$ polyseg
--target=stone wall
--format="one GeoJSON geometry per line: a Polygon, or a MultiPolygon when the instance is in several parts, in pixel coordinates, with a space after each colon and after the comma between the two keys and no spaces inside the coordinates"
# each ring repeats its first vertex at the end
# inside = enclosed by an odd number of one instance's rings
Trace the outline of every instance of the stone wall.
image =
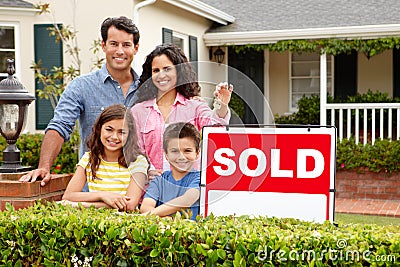
{"type": "Polygon", "coordinates": [[[378,173],[372,172],[359,173],[355,171],[340,171],[342,170],[336,172],[336,198],[361,199],[369,199],[392,200],[400,200],[400,173],[390,174],[392,175],[382,172],[378,173]]]}

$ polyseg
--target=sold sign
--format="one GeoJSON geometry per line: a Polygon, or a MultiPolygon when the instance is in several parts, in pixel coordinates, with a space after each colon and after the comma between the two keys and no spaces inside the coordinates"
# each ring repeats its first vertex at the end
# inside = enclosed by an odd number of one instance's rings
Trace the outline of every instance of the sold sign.
{"type": "Polygon", "coordinates": [[[201,212],[206,216],[211,213],[215,215],[243,214],[262,215],[281,217],[289,217],[312,221],[333,220],[334,185],[335,165],[336,131],[333,127],[271,128],[210,127],[203,127],[202,163],[201,184],[202,182],[201,207],[201,212]]]}

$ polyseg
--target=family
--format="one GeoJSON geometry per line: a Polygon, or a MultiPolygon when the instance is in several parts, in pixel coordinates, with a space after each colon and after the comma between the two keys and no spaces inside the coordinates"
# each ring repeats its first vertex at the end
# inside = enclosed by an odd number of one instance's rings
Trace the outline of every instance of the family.
{"type": "Polygon", "coordinates": [[[50,170],[64,142],[68,141],[77,119],[81,138],[80,159],[75,172],[64,193],[63,200],[65,204],[113,208],[122,211],[130,211],[139,209],[141,214],[153,214],[161,216],[168,216],[183,210],[190,210],[191,218],[195,219],[199,211],[200,181],[199,163],[200,151],[200,130],[204,125],[228,124],[231,115],[228,106],[233,89],[232,85],[221,83],[217,85],[214,94],[217,104],[213,110],[204,102],[198,99],[200,88],[195,73],[182,50],[173,44],[159,45],[146,57],[140,78],[130,66],[139,48],[139,31],[131,19],[123,16],[105,19],[101,26],[102,48],[106,56],[106,62],[99,70],[80,76],[71,81],[63,93],[54,114],[46,129],[42,143],[38,168],[21,177],[20,182],[41,180],[42,187],[51,180],[50,170]]]}

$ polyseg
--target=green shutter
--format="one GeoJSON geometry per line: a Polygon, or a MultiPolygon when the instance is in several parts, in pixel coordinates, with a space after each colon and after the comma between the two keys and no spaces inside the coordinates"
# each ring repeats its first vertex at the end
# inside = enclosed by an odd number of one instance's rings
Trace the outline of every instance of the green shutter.
{"type": "MultiPolygon", "coordinates": [[[[34,40],[35,62],[39,62],[40,59],[42,63],[41,66],[49,71],[55,66],[59,67],[63,66],[63,56],[62,43],[60,42],[56,43],[54,36],[49,36],[49,32],[46,28],[54,26],[51,24],[42,24],[38,25],[34,25],[34,40]]],[[[36,107],[36,129],[40,130],[45,129],[48,123],[52,118],[54,113],[53,108],[49,100],[45,99],[40,99],[37,94],[36,90],[43,88],[43,85],[38,83],[38,81],[35,81],[35,90],[36,99],[35,103],[36,107]]]]}
{"type": "Polygon", "coordinates": [[[165,28],[162,28],[162,40],[163,44],[172,44],[173,42],[173,31],[169,29],[165,28]]]}
{"type": "Polygon", "coordinates": [[[192,63],[192,65],[198,76],[198,53],[197,42],[197,38],[194,36],[189,36],[189,59],[192,63]]]}

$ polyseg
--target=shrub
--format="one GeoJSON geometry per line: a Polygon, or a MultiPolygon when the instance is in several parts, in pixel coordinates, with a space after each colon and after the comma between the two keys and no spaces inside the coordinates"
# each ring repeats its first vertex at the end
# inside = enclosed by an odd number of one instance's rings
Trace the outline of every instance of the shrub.
{"type": "MultiPolygon", "coordinates": [[[[60,152],[55,161],[51,170],[52,173],[71,173],[75,172],[75,168],[77,163],[79,159],[78,151],[79,139],[79,134],[75,131],[71,136],[71,140],[64,143],[60,152]]],[[[40,148],[44,134],[22,134],[18,139],[16,144],[21,152],[21,164],[24,166],[31,166],[33,169],[38,167],[39,160],[40,156],[40,148]]],[[[2,161],[3,153],[4,149],[6,148],[7,144],[4,138],[0,138],[0,161],[2,161]]]]}
{"type": "MultiPolygon", "coordinates": [[[[319,125],[320,121],[320,99],[319,95],[313,95],[309,97],[305,96],[299,99],[298,104],[298,111],[290,115],[278,116],[280,115],[276,114],[274,119],[276,124],[304,124],[319,125]]],[[[359,94],[359,93],[354,96],[348,96],[345,100],[338,98],[333,99],[330,95],[327,95],[327,103],[400,103],[400,98],[389,98],[387,93],[378,92],[373,92],[369,90],[364,94],[359,94]]],[[[361,124],[363,121],[363,114],[360,114],[360,118],[361,124]]],[[[327,121],[330,121],[330,117],[328,115],[327,121]]],[[[387,110],[384,115],[387,116],[387,110]]],[[[372,120],[369,117],[368,120],[372,120]]],[[[346,121],[346,118],[343,119],[346,121]]]]}
{"type": "Polygon", "coordinates": [[[367,143],[366,145],[360,144],[356,145],[354,139],[343,139],[342,142],[337,142],[336,159],[337,169],[344,169],[346,170],[355,169],[361,172],[367,170],[375,172],[386,172],[390,173],[395,172],[400,172],[400,140],[395,141],[385,140],[376,140],[374,145],[367,143]]]}
{"type": "Polygon", "coordinates": [[[278,266],[282,265],[293,266],[343,266],[347,265],[360,266],[400,266],[400,226],[354,225],[336,225],[329,222],[320,224],[291,219],[282,219],[262,217],[252,218],[248,216],[235,217],[227,216],[200,218],[195,222],[179,216],[172,218],[161,218],[154,216],[140,216],[136,214],[122,213],[106,209],[83,209],[51,203],[47,206],[37,203],[32,207],[15,211],[10,207],[0,214],[0,263],[5,266],[77,266],[77,262],[93,266],[263,266],[278,266]]]}

